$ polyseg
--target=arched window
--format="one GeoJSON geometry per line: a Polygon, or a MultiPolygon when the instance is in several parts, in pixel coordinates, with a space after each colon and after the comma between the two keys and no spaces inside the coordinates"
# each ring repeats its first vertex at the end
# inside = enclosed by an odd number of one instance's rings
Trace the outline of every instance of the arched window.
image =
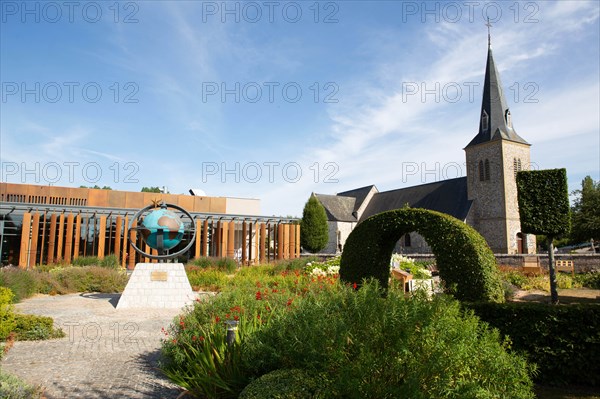
{"type": "Polygon", "coordinates": [[[518,170],[518,163],[517,158],[514,158],[513,163],[514,177],[516,178],[518,170]]]}
{"type": "Polygon", "coordinates": [[[485,162],[485,180],[490,180],[490,164],[488,159],[486,159],[485,162]]]}
{"type": "Polygon", "coordinates": [[[483,110],[481,118],[481,129],[483,132],[487,132],[489,128],[489,117],[486,111],[484,110],[483,110]]]}
{"type": "Polygon", "coordinates": [[[479,175],[480,181],[484,181],[484,165],[482,160],[480,160],[479,163],[479,175]]]}
{"type": "Polygon", "coordinates": [[[406,233],[404,237],[404,243],[405,247],[411,247],[411,238],[410,233],[406,233]]]}

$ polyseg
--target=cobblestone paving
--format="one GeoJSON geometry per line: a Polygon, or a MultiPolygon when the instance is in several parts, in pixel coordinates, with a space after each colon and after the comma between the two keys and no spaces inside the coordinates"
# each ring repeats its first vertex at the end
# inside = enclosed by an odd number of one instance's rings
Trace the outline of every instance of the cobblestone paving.
{"type": "Polygon", "coordinates": [[[176,398],[182,391],[172,384],[156,369],[160,351],[161,328],[166,327],[180,311],[176,309],[114,309],[120,294],[74,294],[61,296],[40,296],[26,300],[16,305],[17,312],[50,316],[54,318],[56,327],[61,327],[66,334],[66,338],[44,341],[16,342],[14,346],[4,357],[1,362],[2,369],[22,378],[29,383],[44,386],[47,399],[78,398],[176,398]]]}

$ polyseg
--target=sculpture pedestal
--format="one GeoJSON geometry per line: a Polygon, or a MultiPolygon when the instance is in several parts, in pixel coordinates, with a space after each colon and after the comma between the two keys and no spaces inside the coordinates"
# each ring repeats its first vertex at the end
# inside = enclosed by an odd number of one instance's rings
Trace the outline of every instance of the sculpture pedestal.
{"type": "Polygon", "coordinates": [[[180,308],[192,303],[195,297],[185,271],[183,264],[179,263],[138,263],[135,267],[126,287],[122,294],[116,307],[117,309],[130,308],[180,308]]]}

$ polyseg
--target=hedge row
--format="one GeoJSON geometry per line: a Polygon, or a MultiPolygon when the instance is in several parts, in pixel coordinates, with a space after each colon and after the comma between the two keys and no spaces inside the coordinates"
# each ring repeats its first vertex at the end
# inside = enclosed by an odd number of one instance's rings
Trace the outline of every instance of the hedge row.
{"type": "Polygon", "coordinates": [[[600,314],[600,306],[594,304],[582,305],[565,305],[551,306],[539,303],[508,303],[504,304],[488,303],[464,303],[463,305],[473,310],[481,319],[511,338],[514,350],[524,353],[528,360],[538,365],[537,382],[560,385],[565,384],[600,385],[600,314]]]}
{"type": "Polygon", "coordinates": [[[378,214],[369,218],[357,226],[348,237],[341,259],[340,278],[346,282],[360,284],[364,278],[376,278],[384,289],[388,287],[391,254],[397,241],[406,233],[416,232],[423,236],[435,254],[438,268],[447,292],[453,294],[458,300],[504,302],[504,297],[501,280],[496,265],[495,257],[484,239],[476,230],[459,220],[443,213],[423,209],[403,208],[378,214]]]}

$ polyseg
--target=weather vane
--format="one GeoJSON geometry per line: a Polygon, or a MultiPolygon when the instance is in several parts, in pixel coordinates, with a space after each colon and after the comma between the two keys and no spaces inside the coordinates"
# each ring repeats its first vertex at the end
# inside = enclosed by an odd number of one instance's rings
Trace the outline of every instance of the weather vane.
{"type": "Polygon", "coordinates": [[[487,26],[488,30],[488,47],[491,47],[491,28],[492,26],[490,22],[489,17],[487,17],[487,23],[485,25],[487,26]]]}

